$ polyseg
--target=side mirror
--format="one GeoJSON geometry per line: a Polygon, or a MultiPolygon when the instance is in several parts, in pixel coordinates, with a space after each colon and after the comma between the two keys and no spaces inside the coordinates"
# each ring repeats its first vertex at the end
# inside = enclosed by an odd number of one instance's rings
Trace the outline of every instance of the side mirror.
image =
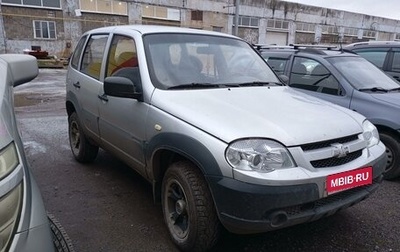
{"type": "Polygon", "coordinates": [[[37,59],[33,56],[25,54],[0,54],[0,60],[5,61],[12,75],[13,82],[13,86],[15,87],[22,84],[26,83],[32,80],[37,76],[39,72],[38,68],[37,59]]]}
{"type": "Polygon", "coordinates": [[[278,77],[284,84],[288,85],[289,81],[289,77],[285,75],[279,75],[278,77]]]}
{"type": "Polygon", "coordinates": [[[136,99],[140,101],[143,101],[143,97],[142,93],[136,91],[136,88],[133,82],[129,78],[112,76],[113,77],[107,77],[104,81],[104,91],[106,95],[111,96],[125,98],[131,98],[136,99]]]}

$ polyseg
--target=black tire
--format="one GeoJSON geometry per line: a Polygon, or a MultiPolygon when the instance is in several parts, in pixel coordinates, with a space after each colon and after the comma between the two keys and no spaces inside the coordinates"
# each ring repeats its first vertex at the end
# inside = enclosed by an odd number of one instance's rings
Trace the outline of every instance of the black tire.
{"type": "Polygon", "coordinates": [[[181,161],[172,164],[167,170],[162,183],[162,207],[165,221],[172,239],[175,244],[183,251],[206,251],[215,246],[219,237],[221,230],[221,226],[217,216],[213,201],[205,179],[199,169],[189,162],[181,161]]]}
{"type": "Polygon", "coordinates": [[[75,111],[68,117],[69,131],[69,139],[71,150],[74,156],[77,161],[83,163],[92,162],[96,157],[98,153],[99,147],[94,145],[89,142],[83,131],[78,117],[75,111]]]}
{"type": "Polygon", "coordinates": [[[400,176],[400,142],[399,138],[387,133],[380,133],[380,138],[386,147],[386,153],[388,158],[387,163],[387,165],[384,174],[384,179],[389,180],[395,179],[396,178],[400,176]]]}
{"type": "Polygon", "coordinates": [[[67,234],[61,225],[58,221],[53,215],[48,213],[47,215],[48,217],[49,222],[53,240],[55,251],[60,252],[74,252],[74,249],[71,241],[67,234]]]}

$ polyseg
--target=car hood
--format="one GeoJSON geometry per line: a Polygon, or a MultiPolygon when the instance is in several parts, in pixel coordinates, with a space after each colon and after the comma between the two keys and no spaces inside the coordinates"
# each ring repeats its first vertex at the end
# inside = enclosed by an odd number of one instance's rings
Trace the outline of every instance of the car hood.
{"type": "Polygon", "coordinates": [[[394,105],[398,107],[400,107],[400,92],[390,92],[392,93],[387,93],[371,94],[372,97],[376,99],[384,102],[387,103],[394,105]]]}
{"type": "Polygon", "coordinates": [[[354,112],[338,106],[304,94],[287,87],[274,86],[272,87],[250,87],[223,89],[181,90],[165,91],[156,89],[151,100],[153,105],[226,142],[230,142],[240,138],[258,137],[274,139],[288,146],[292,146],[342,137],[362,132],[362,123],[364,117],[354,112]]]}

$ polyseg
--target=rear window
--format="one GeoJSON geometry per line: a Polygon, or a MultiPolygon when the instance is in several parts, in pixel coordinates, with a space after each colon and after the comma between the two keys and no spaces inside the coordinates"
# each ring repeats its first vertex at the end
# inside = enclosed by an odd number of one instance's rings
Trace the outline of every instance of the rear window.
{"type": "Polygon", "coordinates": [[[389,48],[381,48],[383,49],[377,48],[370,48],[366,49],[362,49],[354,50],[355,52],[372,63],[376,66],[382,69],[385,61],[385,59],[389,50],[389,48]]]}

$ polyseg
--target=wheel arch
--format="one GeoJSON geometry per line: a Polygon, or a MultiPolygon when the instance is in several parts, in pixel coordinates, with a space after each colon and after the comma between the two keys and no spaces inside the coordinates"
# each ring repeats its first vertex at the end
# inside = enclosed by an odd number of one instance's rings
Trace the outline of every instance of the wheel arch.
{"type": "Polygon", "coordinates": [[[147,172],[153,184],[153,194],[155,203],[159,203],[161,199],[161,186],[164,175],[170,165],[175,162],[183,160],[186,160],[194,164],[201,172],[207,181],[207,176],[222,176],[219,166],[211,152],[207,149],[205,145],[192,137],[177,133],[163,133],[158,135],[148,142],[146,150],[146,159],[148,164],[148,170],[147,172]]]}
{"type": "Polygon", "coordinates": [[[388,134],[397,138],[397,141],[400,141],[400,131],[397,131],[392,128],[391,128],[387,126],[376,124],[378,125],[374,125],[377,127],[379,133],[384,133],[388,134]]]}

